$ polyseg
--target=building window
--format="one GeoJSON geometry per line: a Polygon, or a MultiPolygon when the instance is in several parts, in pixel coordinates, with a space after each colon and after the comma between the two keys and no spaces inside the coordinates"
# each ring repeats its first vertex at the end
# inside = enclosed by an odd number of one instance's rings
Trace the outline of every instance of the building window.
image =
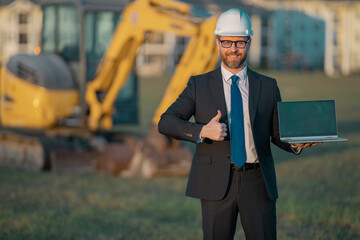
{"type": "Polygon", "coordinates": [[[156,33],[154,38],[152,42],[155,43],[161,44],[165,43],[165,41],[164,34],[160,33],[156,33]]]}
{"type": "Polygon", "coordinates": [[[28,35],[25,33],[20,33],[19,36],[19,43],[22,44],[27,44],[28,42],[28,35]]]}
{"type": "Polygon", "coordinates": [[[28,23],[28,19],[29,15],[28,13],[20,13],[19,16],[19,24],[26,24],[28,23]]]}
{"type": "Polygon", "coordinates": [[[333,45],[338,45],[338,35],[336,31],[334,31],[333,34],[333,45]]]}
{"type": "Polygon", "coordinates": [[[186,44],[186,40],[188,40],[184,37],[176,37],[176,44],[181,45],[185,45],[186,44]]]}
{"type": "Polygon", "coordinates": [[[314,25],[314,29],[315,31],[319,31],[320,29],[320,25],[316,23],[314,25]]]}
{"type": "Polygon", "coordinates": [[[321,46],[320,45],[318,41],[316,40],[314,40],[313,45],[314,48],[317,49],[321,46]]]}
{"type": "Polygon", "coordinates": [[[300,29],[303,33],[305,30],[305,26],[302,22],[302,24],[300,24],[300,29]]]}
{"type": "Polygon", "coordinates": [[[262,18],[264,19],[260,19],[261,21],[261,27],[264,28],[271,27],[271,22],[270,22],[266,19],[262,18]]]}
{"type": "Polygon", "coordinates": [[[300,49],[303,51],[305,48],[305,43],[302,39],[300,42],[300,49]]]}
{"type": "Polygon", "coordinates": [[[265,47],[268,46],[268,36],[264,35],[262,35],[261,38],[261,45],[265,47]]]}

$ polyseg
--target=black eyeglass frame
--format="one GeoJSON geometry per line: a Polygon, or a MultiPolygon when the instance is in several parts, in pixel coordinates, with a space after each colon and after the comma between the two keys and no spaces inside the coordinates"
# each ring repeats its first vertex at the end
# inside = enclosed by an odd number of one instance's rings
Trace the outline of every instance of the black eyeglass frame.
{"type": "Polygon", "coordinates": [[[251,39],[250,38],[247,40],[234,41],[228,40],[222,40],[218,39],[220,43],[223,48],[231,48],[233,45],[234,43],[236,47],[240,49],[244,49],[245,48],[247,44],[251,39]],[[223,42],[231,42],[231,45],[227,46],[222,45],[225,43],[223,42]],[[244,45],[238,46],[239,43],[243,43],[242,44],[244,43],[244,45]]]}

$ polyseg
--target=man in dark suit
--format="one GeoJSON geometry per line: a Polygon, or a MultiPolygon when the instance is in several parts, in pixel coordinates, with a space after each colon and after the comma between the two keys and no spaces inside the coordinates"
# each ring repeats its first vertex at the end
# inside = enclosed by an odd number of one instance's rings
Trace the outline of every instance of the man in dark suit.
{"type": "Polygon", "coordinates": [[[250,48],[252,31],[250,19],[247,14],[238,9],[230,9],[219,16],[215,32],[216,42],[222,61],[221,67],[205,74],[191,77],[187,86],[177,99],[162,116],[158,126],[160,132],[170,137],[197,143],[188,181],[186,195],[192,197],[201,199],[204,239],[214,239],[218,240],[233,239],[235,232],[238,213],[247,239],[276,239],[276,209],[275,202],[278,196],[274,164],[270,148],[270,141],[286,151],[299,154],[302,149],[316,144],[306,144],[292,145],[280,141],[277,116],[277,102],[281,101],[280,93],[275,79],[257,73],[248,68],[245,61],[250,48]],[[194,115],[195,122],[188,121],[194,115]]]}

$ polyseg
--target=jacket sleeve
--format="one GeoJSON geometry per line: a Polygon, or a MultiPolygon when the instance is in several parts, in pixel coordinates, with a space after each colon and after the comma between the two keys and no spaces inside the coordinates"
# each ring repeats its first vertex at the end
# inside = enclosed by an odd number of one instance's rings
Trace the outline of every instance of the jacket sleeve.
{"type": "Polygon", "coordinates": [[[188,120],[194,115],[196,108],[196,82],[194,77],[191,77],[188,82],[187,86],[174,103],[163,113],[159,122],[158,127],[159,132],[168,136],[179,140],[183,140],[190,141],[196,143],[199,138],[200,132],[204,124],[195,123],[188,120]]]}
{"type": "Polygon", "coordinates": [[[273,124],[272,128],[271,141],[280,148],[286,151],[295,153],[296,155],[300,154],[301,150],[302,149],[296,149],[291,146],[291,144],[284,142],[283,143],[280,139],[279,127],[278,114],[278,102],[281,102],[281,98],[280,91],[275,81],[274,90],[275,92],[274,97],[273,124]]]}

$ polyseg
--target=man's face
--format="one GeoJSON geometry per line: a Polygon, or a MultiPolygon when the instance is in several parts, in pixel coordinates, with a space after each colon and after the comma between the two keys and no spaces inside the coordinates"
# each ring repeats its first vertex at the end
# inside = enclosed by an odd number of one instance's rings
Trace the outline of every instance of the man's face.
{"type": "Polygon", "coordinates": [[[230,71],[238,72],[240,70],[245,66],[244,63],[247,57],[248,52],[250,48],[251,39],[250,41],[249,37],[231,36],[218,36],[216,40],[216,42],[219,52],[225,68],[226,68],[230,71]],[[234,41],[232,42],[241,41],[248,41],[244,48],[234,46],[237,45],[234,43],[228,48],[222,46],[221,41],[234,41]]]}

